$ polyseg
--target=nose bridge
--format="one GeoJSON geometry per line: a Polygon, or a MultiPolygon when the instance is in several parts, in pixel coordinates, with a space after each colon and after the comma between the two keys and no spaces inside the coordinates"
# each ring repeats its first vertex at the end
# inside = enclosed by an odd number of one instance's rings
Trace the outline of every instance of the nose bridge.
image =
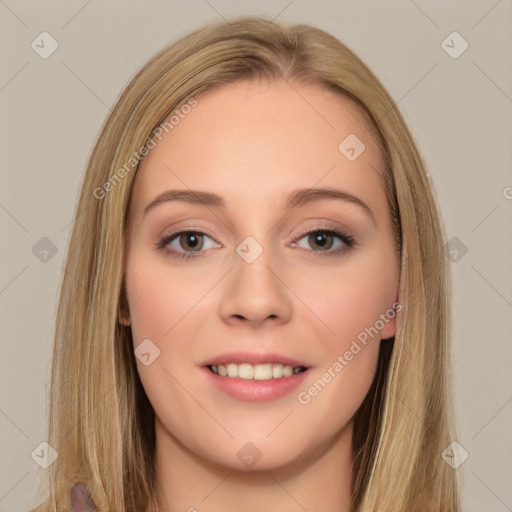
{"type": "Polygon", "coordinates": [[[290,293],[284,283],[285,279],[279,275],[281,267],[278,256],[272,249],[270,242],[270,232],[258,238],[248,236],[239,243],[233,256],[233,270],[228,274],[229,284],[225,289],[222,299],[221,310],[222,316],[226,319],[233,317],[243,317],[249,321],[257,323],[263,321],[269,317],[278,318],[282,321],[287,320],[291,313],[291,302],[290,293]]]}

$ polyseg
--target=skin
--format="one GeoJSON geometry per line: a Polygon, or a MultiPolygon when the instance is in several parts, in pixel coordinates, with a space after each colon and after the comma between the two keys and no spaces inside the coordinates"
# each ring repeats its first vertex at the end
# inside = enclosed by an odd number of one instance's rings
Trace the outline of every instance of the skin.
{"type": "Polygon", "coordinates": [[[68,512],[98,512],[97,508],[92,499],[86,485],[81,482],[76,482],[71,489],[71,504],[68,512]]]}
{"type": "MultiPolygon", "coordinates": [[[[137,370],[156,415],[157,477],[163,500],[161,511],[196,510],[211,512],[231,510],[349,511],[352,459],[353,417],[369,389],[376,369],[380,339],[394,336],[396,326],[393,318],[305,405],[296,396],[313,385],[364,330],[375,323],[397,300],[399,271],[385,194],[377,174],[381,156],[357,108],[347,98],[316,85],[239,81],[210,90],[197,97],[198,105],[145,157],[137,173],[131,197],[128,249],[125,274],[130,314],[119,319],[131,327],[135,348],[148,337],[160,350],[160,355],[147,367],[137,359],[137,370]],[[296,389],[277,400],[253,404],[232,398],[211,385],[201,366],[210,358],[232,351],[277,352],[300,360],[309,367],[307,379],[296,389]],[[286,210],[284,203],[292,189],[328,187],[349,192],[364,201],[373,212],[375,222],[357,205],[328,198],[286,210]],[[202,257],[181,261],[154,247],[162,237],[188,228],[207,234],[198,242],[202,257]],[[163,203],[143,213],[146,206],[168,189],[211,191],[225,198],[225,209],[177,201],[163,203]],[[357,248],[351,248],[335,237],[326,237],[324,250],[311,235],[319,228],[343,229],[356,239],[357,248]],[[350,161],[337,149],[340,142],[353,132],[367,147],[355,161],[350,161]],[[250,264],[237,254],[236,247],[250,235],[264,251],[250,264]],[[250,441],[262,456],[251,468],[238,459],[237,452],[250,441]],[[345,252],[328,256],[341,247],[345,252]]],[[[194,252],[190,238],[175,238],[169,250],[179,253],[194,252]]]]}

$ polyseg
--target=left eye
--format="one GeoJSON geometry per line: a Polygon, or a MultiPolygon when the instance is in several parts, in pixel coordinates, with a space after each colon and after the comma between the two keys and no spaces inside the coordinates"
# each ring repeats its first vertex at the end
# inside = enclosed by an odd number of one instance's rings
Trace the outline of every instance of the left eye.
{"type": "Polygon", "coordinates": [[[307,239],[307,243],[312,247],[321,250],[327,250],[332,249],[335,242],[337,238],[339,244],[343,245],[340,235],[328,230],[323,230],[321,231],[313,231],[308,234],[304,236],[299,240],[307,239]]]}

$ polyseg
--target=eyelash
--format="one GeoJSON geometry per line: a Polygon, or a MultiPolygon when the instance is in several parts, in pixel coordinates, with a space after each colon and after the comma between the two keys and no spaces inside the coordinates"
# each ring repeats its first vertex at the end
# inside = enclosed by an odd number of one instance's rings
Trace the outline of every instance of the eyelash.
{"type": "MultiPolygon", "coordinates": [[[[304,236],[317,233],[322,233],[335,236],[345,244],[345,247],[337,250],[313,251],[314,256],[328,257],[337,256],[341,256],[350,248],[356,248],[357,244],[354,238],[347,233],[339,229],[329,229],[319,227],[313,230],[309,229],[302,230],[299,234],[297,240],[301,240],[304,236]]],[[[197,235],[206,235],[213,239],[209,234],[200,231],[189,229],[175,232],[169,235],[162,237],[155,245],[156,249],[164,252],[170,256],[179,260],[189,260],[201,257],[205,251],[190,251],[181,253],[170,250],[168,244],[178,237],[183,234],[189,233],[197,235]]]]}

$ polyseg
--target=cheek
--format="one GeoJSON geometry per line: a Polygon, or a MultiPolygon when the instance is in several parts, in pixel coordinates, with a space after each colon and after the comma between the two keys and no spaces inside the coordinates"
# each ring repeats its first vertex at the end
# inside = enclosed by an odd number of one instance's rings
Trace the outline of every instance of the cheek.
{"type": "Polygon", "coordinates": [[[390,309],[395,300],[398,284],[398,271],[392,256],[385,259],[381,248],[380,252],[368,250],[365,254],[357,253],[338,266],[332,266],[329,272],[317,274],[314,280],[304,278],[298,286],[307,298],[306,303],[321,322],[317,321],[317,351],[319,364],[297,396],[299,403],[306,407],[308,418],[323,418],[332,430],[348,421],[360,406],[370,387],[377,367],[382,328],[385,324],[393,325],[395,315],[390,309]]]}
{"type": "Polygon", "coordinates": [[[325,340],[326,347],[331,351],[345,350],[356,337],[365,338],[365,332],[369,339],[375,339],[377,344],[382,327],[381,315],[386,313],[395,301],[398,283],[398,274],[389,262],[385,265],[375,259],[354,254],[352,258],[344,264],[331,267],[328,272],[317,273],[314,280],[309,276],[302,277],[297,283],[298,296],[305,297],[305,302],[318,319],[320,339],[325,340]]]}
{"type": "Polygon", "coordinates": [[[363,349],[349,360],[344,353],[335,354],[327,365],[317,370],[314,375],[298,392],[297,397],[298,407],[295,419],[301,422],[307,422],[313,432],[322,433],[322,437],[329,438],[337,434],[341,429],[350,424],[356,412],[360,407],[372,384],[377,366],[379,343],[378,342],[363,349]]]}
{"type": "Polygon", "coordinates": [[[311,282],[308,297],[308,304],[322,322],[318,322],[317,350],[318,362],[309,378],[297,393],[297,400],[300,405],[304,421],[310,422],[313,428],[323,431],[325,435],[334,435],[342,425],[346,425],[357,411],[369,390],[376,372],[381,339],[382,317],[392,304],[387,302],[392,293],[393,287],[389,278],[390,272],[386,273],[370,266],[355,264],[329,276],[324,282],[315,281],[314,287],[311,282]]]}
{"type": "Polygon", "coordinates": [[[169,337],[169,333],[190,308],[198,300],[199,288],[182,283],[179,274],[166,275],[165,269],[158,269],[152,261],[145,265],[143,259],[139,258],[127,267],[126,278],[126,284],[129,304],[132,334],[135,345],[145,338],[155,339],[161,344],[169,337]]]}
{"type": "Polygon", "coordinates": [[[189,378],[193,356],[192,352],[193,344],[187,343],[188,338],[194,337],[194,324],[189,323],[186,314],[199,299],[199,287],[189,287],[184,279],[175,273],[171,276],[162,268],[155,266],[154,262],[146,264],[143,257],[131,260],[127,267],[126,276],[126,284],[129,302],[132,337],[135,350],[147,338],[155,344],[149,345],[149,352],[159,350],[158,356],[147,365],[136,359],[137,369],[142,385],[157,416],[170,431],[183,438],[190,436],[200,438],[202,434],[199,430],[204,423],[196,421],[198,413],[188,393],[199,394],[195,387],[196,383],[189,378]],[[181,411],[178,416],[174,411],[181,411]],[[184,384],[187,391],[182,388],[184,384]]]}

